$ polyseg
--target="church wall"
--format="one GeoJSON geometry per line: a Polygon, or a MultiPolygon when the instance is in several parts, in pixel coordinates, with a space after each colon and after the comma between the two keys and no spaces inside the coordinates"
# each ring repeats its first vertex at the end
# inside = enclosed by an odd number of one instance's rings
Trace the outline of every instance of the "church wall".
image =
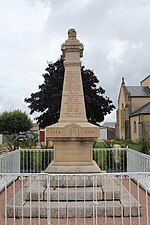
{"type": "Polygon", "coordinates": [[[150,97],[132,97],[131,100],[131,107],[132,113],[136,111],[146,104],[146,103],[150,102],[150,97]]]}
{"type": "Polygon", "coordinates": [[[145,78],[142,82],[141,80],[141,86],[146,86],[150,87],[150,76],[148,76],[146,80],[145,78]]]}
{"type": "Polygon", "coordinates": [[[125,107],[126,103],[125,94],[123,89],[123,85],[121,88],[119,102],[118,101],[119,105],[119,113],[118,111],[119,119],[119,138],[121,139],[125,139],[125,107]]]}
{"type": "Polygon", "coordinates": [[[139,122],[139,116],[135,116],[130,118],[130,122],[131,136],[131,140],[134,140],[135,141],[139,139],[139,124],[138,126],[139,122]]]}

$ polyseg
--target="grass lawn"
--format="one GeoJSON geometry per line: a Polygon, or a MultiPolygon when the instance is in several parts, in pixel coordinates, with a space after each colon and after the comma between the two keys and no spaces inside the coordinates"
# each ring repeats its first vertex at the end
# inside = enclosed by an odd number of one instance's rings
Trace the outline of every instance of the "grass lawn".
{"type": "Polygon", "coordinates": [[[146,139],[142,139],[140,140],[136,143],[130,142],[132,141],[118,140],[109,140],[98,142],[97,141],[94,145],[94,148],[111,148],[116,144],[120,145],[121,148],[125,148],[127,147],[136,151],[138,151],[142,152],[146,154],[150,154],[150,141],[146,139]]]}

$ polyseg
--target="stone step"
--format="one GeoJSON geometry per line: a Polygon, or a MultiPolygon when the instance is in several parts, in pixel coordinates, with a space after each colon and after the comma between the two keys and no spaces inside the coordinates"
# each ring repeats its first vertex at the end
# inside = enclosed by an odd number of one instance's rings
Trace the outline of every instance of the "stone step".
{"type": "Polygon", "coordinates": [[[15,214],[14,216],[14,211],[12,207],[8,206],[7,209],[7,214],[8,218],[12,217],[21,218],[22,216],[22,209],[24,218],[36,218],[40,217],[43,218],[47,218],[48,214],[49,214],[51,218],[59,218],[57,217],[64,218],[72,218],[76,217],[80,218],[87,217],[89,218],[95,216],[97,212],[97,217],[103,217],[107,215],[107,217],[111,217],[116,216],[114,217],[119,217],[122,215],[123,211],[121,203],[118,201],[111,201],[105,202],[107,201],[89,202],[59,202],[51,202],[48,206],[47,202],[43,202],[36,203],[38,202],[26,202],[22,207],[20,206],[16,206],[15,209],[15,214]]]}
{"type": "Polygon", "coordinates": [[[116,184],[120,190],[121,194],[120,199],[122,204],[124,208],[124,215],[125,217],[129,217],[130,215],[130,209],[132,209],[132,216],[135,216],[135,218],[138,214],[141,215],[141,206],[140,204],[127,189],[125,186],[121,185],[120,181],[117,179],[115,180],[116,184]]]}
{"type": "Polygon", "coordinates": [[[103,179],[101,180],[102,186],[103,196],[104,194],[103,199],[106,200],[120,200],[120,194],[121,196],[120,187],[119,185],[118,187],[118,183],[117,185],[112,178],[107,177],[107,179],[103,179]]]}
{"type": "MultiPolygon", "coordinates": [[[[32,201],[38,201],[38,199],[40,200],[47,201],[47,199],[50,199],[50,201],[76,201],[74,200],[81,201],[85,201],[83,200],[89,201],[94,199],[101,200],[103,199],[103,193],[101,188],[99,187],[93,187],[95,188],[90,187],[86,187],[86,189],[82,188],[56,188],[56,190],[52,189],[54,188],[45,189],[41,187],[38,193],[38,189],[34,189],[30,196],[30,189],[27,189],[26,193],[25,194],[25,200],[28,201],[29,201],[31,196],[32,201]],[[49,194],[49,198],[48,196],[49,194]]],[[[109,193],[108,195],[109,196],[109,200],[110,198],[109,193]]]]}
{"type": "MultiPolygon", "coordinates": [[[[113,183],[111,178],[106,179],[108,180],[101,180],[102,186],[83,186],[67,186],[63,184],[64,185],[59,186],[59,187],[55,185],[48,188],[50,197],[49,197],[51,201],[62,201],[67,199],[68,197],[68,201],[79,200],[90,200],[96,199],[99,200],[119,200],[120,198],[120,188],[114,182],[113,183]]],[[[43,182],[38,182],[37,180],[33,180],[32,182],[26,191],[24,195],[24,199],[28,201],[30,200],[30,196],[33,201],[41,200],[46,201],[47,199],[47,189],[44,185],[43,187],[43,182]]]]}
{"type": "Polygon", "coordinates": [[[109,179],[102,181],[102,187],[82,187],[56,188],[56,190],[49,188],[43,187],[43,184],[38,185],[34,182],[30,188],[27,182],[24,187],[24,193],[23,197],[21,189],[8,203],[7,206],[7,217],[21,217],[23,212],[23,217],[30,217],[30,211],[31,213],[31,217],[47,217],[48,214],[51,217],[58,218],[58,214],[60,218],[73,217],[83,217],[83,215],[87,217],[94,217],[97,212],[97,216],[122,216],[126,217],[135,216],[133,217],[140,216],[141,212],[141,206],[138,202],[126,188],[122,185],[118,179],[115,179],[115,182],[109,179]],[[14,216],[14,211],[16,212],[14,216]],[[15,204],[15,211],[14,209],[15,204]]]}
{"type": "Polygon", "coordinates": [[[66,175],[56,175],[54,176],[50,175],[47,177],[46,175],[42,175],[37,177],[32,177],[32,181],[27,181],[28,185],[31,183],[32,185],[33,186],[38,183],[43,186],[46,187],[48,186],[48,182],[50,187],[55,186],[53,185],[61,187],[63,185],[66,187],[82,187],[86,186],[87,187],[100,186],[100,187],[102,186],[102,182],[100,178],[98,177],[96,180],[96,175],[72,175],[68,174],[66,175]]]}
{"type": "Polygon", "coordinates": [[[91,187],[87,186],[85,187],[75,186],[77,187],[66,186],[60,187],[54,186],[47,189],[43,184],[38,184],[35,180],[32,184],[32,186],[27,189],[24,195],[24,199],[28,201],[30,200],[30,196],[33,201],[41,200],[46,202],[48,194],[49,192],[49,199],[52,201],[58,201],[56,200],[62,201],[69,200],[67,201],[82,200],[92,200],[94,199],[99,200],[119,200],[120,198],[120,190],[117,185],[113,182],[113,185],[112,183],[112,179],[108,179],[107,181],[103,183],[102,187],[91,187]]]}
{"type": "Polygon", "coordinates": [[[69,201],[71,202],[63,201],[56,201],[58,202],[50,201],[25,201],[23,197],[22,199],[22,195],[21,191],[16,194],[15,198],[11,199],[7,205],[7,216],[10,217],[14,217],[18,218],[22,217],[22,211],[24,217],[30,217],[30,211],[31,213],[31,217],[43,217],[47,217],[47,216],[49,212],[50,217],[58,218],[58,213],[59,211],[59,216],[60,218],[73,217],[83,217],[83,213],[85,213],[84,217],[85,216],[88,217],[92,217],[96,215],[101,217],[106,216],[113,216],[117,217],[122,216],[126,217],[133,216],[139,216],[141,213],[141,206],[133,196],[128,192],[126,188],[122,189],[121,201],[109,201],[105,200],[97,201],[69,201]],[[14,213],[14,199],[15,201],[15,216],[14,213]],[[50,208],[50,210],[46,209],[50,208]]]}
{"type": "MultiPolygon", "coordinates": [[[[60,175],[53,177],[55,176],[49,176],[49,185],[52,186],[59,186],[61,187],[62,185],[70,187],[76,187],[74,186],[80,187],[87,186],[85,187],[94,186],[101,186],[101,179],[96,179],[96,176],[90,175],[80,176],[82,175],[77,176],[79,175],[72,175],[66,174],[68,175],[60,175]]],[[[43,180],[43,186],[47,187],[48,185],[48,181],[46,178],[44,182],[43,180]]]]}

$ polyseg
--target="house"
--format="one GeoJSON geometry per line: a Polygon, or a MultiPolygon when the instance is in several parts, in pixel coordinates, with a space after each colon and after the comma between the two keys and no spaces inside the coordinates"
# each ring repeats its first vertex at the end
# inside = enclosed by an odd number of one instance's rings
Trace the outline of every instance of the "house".
{"type": "Polygon", "coordinates": [[[35,133],[38,133],[39,129],[39,125],[36,123],[32,123],[32,128],[29,130],[35,133]]]}
{"type": "Polygon", "coordinates": [[[146,78],[141,81],[139,86],[127,86],[125,83],[124,78],[122,78],[122,81],[119,94],[118,100],[117,121],[118,133],[118,137],[121,139],[127,139],[136,140],[142,138],[150,138],[150,76],[149,74],[146,78]]]}
{"type": "Polygon", "coordinates": [[[100,126],[100,135],[99,140],[109,140],[114,139],[116,138],[115,131],[115,127],[116,123],[114,122],[105,122],[104,124],[100,126]]]}

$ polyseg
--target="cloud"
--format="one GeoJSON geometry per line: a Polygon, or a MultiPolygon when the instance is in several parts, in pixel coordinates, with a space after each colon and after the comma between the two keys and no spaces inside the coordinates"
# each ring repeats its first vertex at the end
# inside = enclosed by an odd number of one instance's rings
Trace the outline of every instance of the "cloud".
{"type": "MultiPolygon", "coordinates": [[[[133,1],[129,0],[122,1],[114,0],[82,0],[84,1],[76,0],[20,0],[6,0],[1,0],[0,9],[0,28],[1,32],[0,39],[0,110],[20,108],[29,112],[27,106],[23,101],[24,97],[29,97],[31,93],[37,91],[39,86],[43,81],[41,74],[44,72],[48,61],[54,61],[58,59],[61,53],[61,44],[67,39],[67,30],[73,26],[77,31],[78,39],[85,45],[84,56],[82,60],[82,64],[93,70],[100,80],[100,84],[106,91],[106,95],[111,98],[116,106],[122,76],[124,76],[125,80],[128,85],[138,85],[143,78],[150,73],[149,59],[150,57],[150,41],[149,37],[150,31],[150,4],[149,0],[137,0],[133,1]]],[[[107,120],[114,120],[114,113],[107,117],[107,120]]]]}

